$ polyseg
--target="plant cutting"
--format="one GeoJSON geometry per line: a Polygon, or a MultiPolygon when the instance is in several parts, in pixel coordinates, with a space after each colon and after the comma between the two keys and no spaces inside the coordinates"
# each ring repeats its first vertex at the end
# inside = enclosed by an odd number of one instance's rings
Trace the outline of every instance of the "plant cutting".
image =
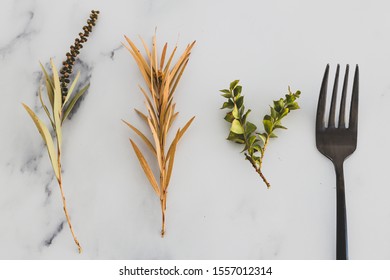
{"type": "Polygon", "coordinates": [[[87,90],[90,84],[88,84],[81,88],[78,92],[74,93],[80,75],[79,71],[70,84],[70,79],[73,72],[73,66],[77,60],[80,50],[92,31],[98,17],[99,11],[92,10],[86,25],[83,28],[83,32],[79,33],[79,37],[75,39],[74,44],[70,46],[70,50],[67,54],[59,73],[52,58],[50,59],[51,75],[49,73],[41,63],[41,67],[44,75],[47,98],[50,106],[47,106],[42,95],[41,85],[38,92],[40,103],[45,112],[52,129],[51,132],[42,120],[38,117],[30,107],[23,103],[22,104],[34,122],[46,146],[53,170],[58,183],[61,195],[64,213],[73,238],[80,254],[82,248],[74,232],[67,206],[63,187],[63,183],[61,167],[62,143],[62,126],[64,122],[68,117],[75,105],[87,90]]]}
{"type": "Polygon", "coordinates": [[[170,130],[178,115],[176,111],[176,104],[174,101],[174,94],[181,77],[188,63],[191,51],[196,41],[188,45],[176,63],[172,62],[177,49],[176,46],[168,57],[167,50],[168,45],[166,42],[163,48],[159,60],[158,58],[156,42],[156,36],[153,36],[153,42],[151,51],[141,37],[146,55],[142,56],[141,52],[129,38],[125,36],[128,45],[124,44],[131,54],[137,64],[146,84],[147,88],[139,87],[145,98],[146,114],[136,109],[134,109],[144,122],[150,131],[152,137],[152,141],[142,132],[128,122],[124,121],[139,137],[152,155],[155,163],[158,167],[159,177],[155,176],[150,165],[146,160],[144,154],[133,140],[129,140],[142,168],[154,191],[159,198],[160,202],[162,217],[162,224],[161,235],[163,238],[165,234],[167,193],[173,169],[175,156],[178,143],[191,124],[195,117],[193,117],[181,128],[178,129],[171,143],[167,144],[167,138],[170,130]]]}
{"type": "Polygon", "coordinates": [[[222,109],[227,109],[229,110],[224,119],[230,123],[230,131],[227,140],[231,141],[244,146],[243,151],[246,159],[250,162],[252,166],[269,189],[271,185],[262,172],[262,167],[265,153],[271,138],[276,138],[275,130],[280,129],[288,129],[281,124],[282,119],[287,116],[290,112],[300,108],[296,100],[300,96],[301,92],[297,90],[295,93],[291,92],[290,87],[288,87],[288,93],[282,98],[273,102],[273,106],[270,106],[270,114],[263,116],[262,124],[264,128],[264,132],[258,132],[256,125],[248,121],[248,116],[251,110],[245,111],[244,100],[242,93],[242,87],[239,83],[239,79],[230,83],[229,89],[221,89],[222,96],[228,100],[222,104],[222,109]]]}

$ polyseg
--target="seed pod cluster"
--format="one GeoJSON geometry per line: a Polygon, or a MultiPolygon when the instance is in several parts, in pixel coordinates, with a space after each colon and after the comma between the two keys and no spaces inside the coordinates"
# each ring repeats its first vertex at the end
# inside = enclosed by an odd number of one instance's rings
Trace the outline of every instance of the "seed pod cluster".
{"type": "Polygon", "coordinates": [[[69,77],[73,71],[73,66],[77,57],[79,54],[81,49],[92,31],[93,27],[96,23],[97,18],[98,20],[99,11],[92,10],[89,19],[88,18],[87,23],[83,28],[83,32],[80,32],[78,38],[76,38],[74,44],[70,46],[70,50],[66,54],[66,60],[62,62],[64,63],[60,71],[61,77],[60,75],[61,89],[62,97],[63,101],[64,101],[68,92],[68,85],[70,81],[69,77]]]}

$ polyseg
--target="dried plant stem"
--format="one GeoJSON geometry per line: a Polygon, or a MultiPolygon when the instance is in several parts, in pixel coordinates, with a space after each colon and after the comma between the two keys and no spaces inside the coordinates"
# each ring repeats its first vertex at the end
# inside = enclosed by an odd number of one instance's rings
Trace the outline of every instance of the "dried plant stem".
{"type": "MultiPolygon", "coordinates": [[[[66,200],[64,190],[62,186],[62,173],[60,172],[57,181],[58,181],[58,185],[60,188],[61,195],[63,208],[65,213],[66,220],[68,223],[71,234],[72,232],[73,239],[76,244],[78,250],[81,255],[82,249],[80,245],[80,242],[78,241],[73,229],[72,223],[71,223],[68,211],[68,209],[66,206],[66,200]]],[[[61,170],[61,152],[62,151],[58,150],[58,166],[59,170],[61,170]]]]}
{"type": "MultiPolygon", "coordinates": [[[[66,218],[68,224],[72,235],[75,243],[78,249],[79,254],[80,253],[82,252],[82,248],[74,232],[73,227],[71,222],[70,217],[68,213],[65,195],[63,190],[62,181],[62,177],[60,174],[58,181],[59,186],[61,194],[63,206],[63,208],[66,218]]],[[[60,164],[60,159],[59,161],[59,166],[60,164]]]]}
{"type": "Polygon", "coordinates": [[[166,206],[166,199],[162,199],[160,200],[161,202],[161,206],[162,218],[162,222],[161,237],[164,237],[165,235],[165,222],[166,206]]]}

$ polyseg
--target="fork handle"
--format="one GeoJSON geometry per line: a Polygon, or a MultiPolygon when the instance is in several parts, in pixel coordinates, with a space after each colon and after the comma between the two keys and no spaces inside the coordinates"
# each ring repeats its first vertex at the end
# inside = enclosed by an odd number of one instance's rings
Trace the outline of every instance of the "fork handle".
{"type": "Polygon", "coordinates": [[[343,161],[339,162],[340,163],[335,163],[336,179],[337,185],[336,196],[337,206],[336,210],[337,214],[336,237],[336,260],[348,260],[348,251],[347,228],[346,204],[345,193],[344,175],[343,168],[343,161]]]}

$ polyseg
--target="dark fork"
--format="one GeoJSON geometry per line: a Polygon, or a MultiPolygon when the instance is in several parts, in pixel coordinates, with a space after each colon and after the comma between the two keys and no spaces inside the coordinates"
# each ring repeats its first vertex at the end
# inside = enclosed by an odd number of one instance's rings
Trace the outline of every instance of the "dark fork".
{"type": "Polygon", "coordinates": [[[316,120],[316,144],[319,151],[333,162],[336,172],[337,188],[336,195],[337,199],[336,256],[336,260],[348,260],[347,223],[345,197],[345,190],[343,168],[344,160],[350,156],[356,149],[357,143],[358,111],[359,71],[358,65],[356,65],[351,99],[349,124],[346,128],[345,114],[346,99],[348,82],[349,65],[346,66],[340,108],[338,126],[335,125],[335,117],[337,94],[340,65],[337,66],[329,115],[328,125],[325,124],[325,113],[327,90],[329,71],[329,64],[327,64],[320,91],[316,120]]]}

